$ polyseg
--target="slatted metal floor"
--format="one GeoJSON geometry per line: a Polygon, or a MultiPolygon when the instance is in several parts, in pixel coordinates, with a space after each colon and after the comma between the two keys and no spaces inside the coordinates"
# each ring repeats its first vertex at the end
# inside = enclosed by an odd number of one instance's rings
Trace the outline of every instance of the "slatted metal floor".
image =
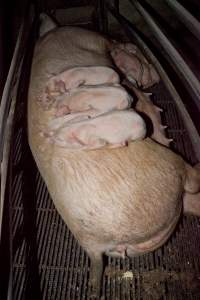
{"type": "MultiPolygon", "coordinates": [[[[12,200],[12,229],[13,251],[13,292],[15,300],[27,299],[60,300],[89,299],[87,286],[89,271],[89,258],[72,235],[58,214],[51,200],[47,190],[33,161],[26,139],[26,131],[24,127],[24,97],[22,97],[22,103],[18,105],[14,139],[12,160],[13,170],[11,190],[12,200]]],[[[165,245],[153,253],[130,259],[121,259],[105,258],[105,269],[102,287],[102,299],[112,300],[139,299],[200,299],[200,219],[196,217],[182,217],[174,233],[165,245]]],[[[192,163],[196,161],[187,133],[177,111],[173,101],[162,83],[150,89],[153,93],[152,101],[165,110],[162,115],[163,123],[169,126],[167,132],[168,136],[174,138],[173,148],[180,153],[192,163]]]]}

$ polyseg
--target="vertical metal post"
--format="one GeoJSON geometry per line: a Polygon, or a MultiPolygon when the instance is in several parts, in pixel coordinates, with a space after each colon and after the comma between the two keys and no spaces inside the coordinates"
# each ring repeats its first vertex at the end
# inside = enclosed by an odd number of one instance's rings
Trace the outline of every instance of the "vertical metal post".
{"type": "Polygon", "coordinates": [[[114,0],[115,10],[116,8],[117,13],[119,13],[119,0],[114,0]]]}
{"type": "Polygon", "coordinates": [[[97,8],[98,20],[99,28],[100,32],[106,33],[108,30],[108,17],[106,9],[105,0],[98,0],[97,8]]]}

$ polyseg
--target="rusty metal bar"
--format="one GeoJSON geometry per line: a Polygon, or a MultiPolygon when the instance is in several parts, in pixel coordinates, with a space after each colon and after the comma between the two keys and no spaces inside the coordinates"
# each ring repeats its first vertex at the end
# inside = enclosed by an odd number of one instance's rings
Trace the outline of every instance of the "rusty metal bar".
{"type": "Polygon", "coordinates": [[[165,85],[177,106],[177,108],[181,116],[189,136],[195,153],[199,162],[200,160],[200,137],[196,128],[190,116],[185,107],[183,102],[167,74],[157,59],[152,52],[147,46],[140,36],[136,32],[132,24],[123,16],[117,12],[118,11],[107,2],[107,7],[112,14],[118,21],[125,30],[129,37],[132,42],[136,43],[142,49],[144,53],[150,60],[157,70],[165,85]]]}
{"type": "Polygon", "coordinates": [[[183,6],[177,1],[175,0],[166,0],[167,4],[173,9],[177,16],[191,32],[193,34],[197,37],[196,38],[200,40],[200,22],[183,6]]]}
{"type": "Polygon", "coordinates": [[[159,27],[151,16],[143,6],[138,1],[134,0],[135,1],[131,0],[130,1],[143,17],[146,22],[159,43],[162,47],[164,51],[167,55],[167,60],[178,74],[181,80],[186,84],[188,91],[191,95],[199,110],[200,110],[200,82],[192,71],[188,66],[184,60],[179,53],[166,36],[159,27]]]}

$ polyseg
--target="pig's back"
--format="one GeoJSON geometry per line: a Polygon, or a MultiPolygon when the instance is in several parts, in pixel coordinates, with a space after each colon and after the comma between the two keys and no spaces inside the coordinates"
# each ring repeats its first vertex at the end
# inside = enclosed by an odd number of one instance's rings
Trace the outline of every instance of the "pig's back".
{"type": "Polygon", "coordinates": [[[99,34],[91,31],[76,27],[65,27],[57,28],[48,33],[43,37],[38,40],[35,50],[33,64],[33,72],[36,72],[36,68],[38,71],[38,75],[42,76],[41,73],[52,73],[56,74],[59,73],[67,68],[75,67],[99,65],[102,66],[112,65],[111,60],[107,51],[109,43],[108,40],[99,34]]]}

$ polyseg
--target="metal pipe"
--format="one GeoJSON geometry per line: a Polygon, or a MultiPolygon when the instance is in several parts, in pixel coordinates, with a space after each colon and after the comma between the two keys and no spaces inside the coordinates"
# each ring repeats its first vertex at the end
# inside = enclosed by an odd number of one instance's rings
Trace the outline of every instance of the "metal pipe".
{"type": "Polygon", "coordinates": [[[186,27],[190,30],[192,34],[196,36],[196,38],[200,40],[200,22],[177,1],[175,0],[166,0],[167,4],[172,8],[181,22],[183,22],[186,27]]]}
{"type": "Polygon", "coordinates": [[[18,85],[19,85],[21,69],[24,56],[26,42],[27,40],[29,27],[33,19],[33,12],[30,8],[28,15],[23,20],[19,32],[11,64],[5,85],[2,97],[0,108],[0,165],[1,181],[0,204],[0,238],[1,236],[1,231],[5,193],[8,168],[9,157],[11,141],[11,137],[14,115],[17,93],[18,85]]]}
{"type": "Polygon", "coordinates": [[[1,137],[1,162],[0,160],[1,168],[1,180],[0,203],[0,232],[1,248],[5,242],[2,238],[2,225],[3,215],[5,207],[4,206],[6,203],[6,211],[8,211],[6,229],[7,236],[8,240],[7,245],[9,253],[8,258],[6,256],[6,270],[4,266],[2,270],[8,272],[8,284],[4,285],[4,289],[6,294],[6,300],[13,300],[13,244],[11,234],[12,217],[11,202],[11,196],[10,191],[11,185],[10,176],[8,179],[8,174],[12,176],[12,172],[9,172],[11,169],[9,162],[12,143],[13,131],[14,119],[16,107],[19,95],[18,91],[20,88],[20,82],[21,78],[22,66],[24,62],[24,57],[30,28],[32,24],[34,16],[34,10],[33,6],[27,8],[29,12],[24,16],[19,33],[8,77],[4,91],[4,97],[2,98],[1,109],[1,120],[0,120],[2,136],[1,137]],[[6,191],[7,187],[9,191],[7,196],[6,191]]]}
{"type": "Polygon", "coordinates": [[[26,32],[27,25],[24,19],[20,27],[13,56],[8,74],[6,82],[4,88],[1,101],[0,110],[0,163],[2,160],[2,155],[3,147],[5,132],[6,124],[10,106],[12,99],[12,92],[15,88],[16,83],[18,78],[17,77],[18,73],[17,70],[22,61],[24,52],[22,48],[24,44],[26,32]]]}
{"type": "Polygon", "coordinates": [[[7,78],[3,92],[0,108],[0,169],[1,181],[0,204],[0,240],[1,238],[1,232],[3,213],[6,184],[7,177],[9,156],[11,139],[11,133],[13,122],[15,106],[17,94],[17,90],[19,83],[20,72],[22,64],[25,49],[23,49],[25,45],[27,38],[27,31],[28,25],[27,23],[31,21],[25,19],[27,18],[23,18],[19,31],[13,56],[7,78]]]}
{"type": "Polygon", "coordinates": [[[105,8],[105,0],[98,0],[97,4],[98,18],[98,24],[100,32],[106,33],[108,30],[108,19],[107,12],[105,8]]]}
{"type": "Polygon", "coordinates": [[[119,0],[114,0],[115,9],[117,10],[117,13],[119,13],[119,0]]]}
{"type": "Polygon", "coordinates": [[[132,42],[136,43],[143,51],[150,60],[157,70],[166,87],[173,99],[181,116],[191,141],[197,159],[200,161],[200,137],[196,128],[190,116],[185,107],[183,102],[167,74],[157,59],[152,52],[147,46],[140,36],[135,31],[132,24],[123,16],[118,13],[111,5],[107,3],[107,7],[112,14],[118,21],[124,29],[132,42]]]}
{"type": "Polygon", "coordinates": [[[150,15],[138,1],[136,1],[130,0],[130,1],[139,12],[144,18],[144,19],[151,29],[154,35],[162,47],[167,56],[168,61],[177,72],[179,76],[184,82],[187,86],[190,93],[199,110],[200,110],[200,83],[196,76],[195,75],[185,62],[183,58],[181,56],[176,49],[165,35],[150,15]]]}

